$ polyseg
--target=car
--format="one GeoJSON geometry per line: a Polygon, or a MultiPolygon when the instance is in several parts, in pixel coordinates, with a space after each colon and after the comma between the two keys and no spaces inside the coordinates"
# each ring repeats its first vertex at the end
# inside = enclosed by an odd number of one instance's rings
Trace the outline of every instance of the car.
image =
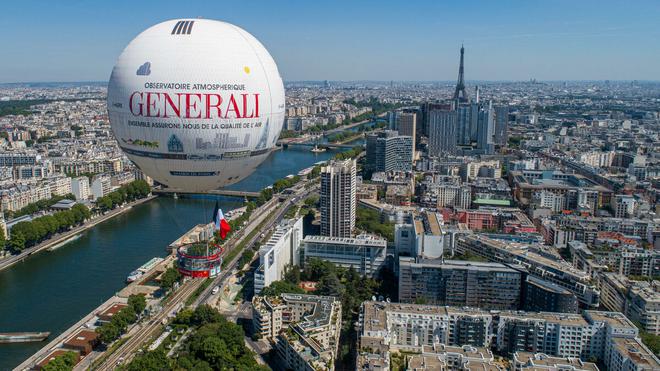
{"type": "Polygon", "coordinates": [[[220,288],[221,287],[217,286],[213,288],[212,293],[213,295],[217,294],[220,290],[220,288]]]}

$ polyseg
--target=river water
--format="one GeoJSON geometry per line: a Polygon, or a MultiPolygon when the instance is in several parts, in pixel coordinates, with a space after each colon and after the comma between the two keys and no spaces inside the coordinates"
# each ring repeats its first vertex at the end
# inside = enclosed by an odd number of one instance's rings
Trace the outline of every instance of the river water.
{"type": "MultiPolygon", "coordinates": [[[[196,224],[210,221],[216,198],[225,211],[240,207],[243,201],[234,197],[202,197],[173,199],[161,197],[136,207],[83,233],[80,238],[52,252],[43,252],[0,272],[0,332],[27,331],[51,331],[51,340],[72,325],[123,287],[127,274],[155,256],[166,256],[166,246],[196,224]]],[[[327,160],[338,152],[331,150],[316,155],[303,147],[286,149],[273,152],[250,177],[228,188],[249,191],[259,191],[278,179],[297,172],[319,161],[327,160]]],[[[47,343],[0,344],[0,370],[12,369],[47,343]]]]}

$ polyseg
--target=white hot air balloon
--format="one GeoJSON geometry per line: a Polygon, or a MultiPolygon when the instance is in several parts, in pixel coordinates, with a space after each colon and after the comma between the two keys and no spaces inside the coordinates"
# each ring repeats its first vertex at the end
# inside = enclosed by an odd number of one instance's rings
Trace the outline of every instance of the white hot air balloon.
{"type": "Polygon", "coordinates": [[[237,182],[252,173],[269,154],[277,140],[283,125],[285,102],[283,83],[274,60],[262,44],[245,30],[225,22],[202,19],[186,19],[165,21],[149,28],[133,39],[118,58],[109,82],[107,103],[110,122],[119,145],[127,155],[145,174],[175,190],[200,191],[215,189],[237,182]]]}

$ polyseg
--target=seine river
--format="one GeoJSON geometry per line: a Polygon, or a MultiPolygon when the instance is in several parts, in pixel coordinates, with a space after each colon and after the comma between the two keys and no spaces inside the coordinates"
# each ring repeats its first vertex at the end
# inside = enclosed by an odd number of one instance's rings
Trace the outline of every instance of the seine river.
{"type": "MultiPolygon", "coordinates": [[[[27,331],[51,331],[51,340],[72,325],[123,287],[127,274],[155,256],[166,256],[166,246],[196,224],[210,221],[216,198],[177,199],[159,197],[95,227],[82,234],[80,238],[52,252],[43,252],[0,272],[0,332],[27,331]]],[[[336,151],[315,154],[304,148],[292,148],[274,152],[249,178],[228,188],[250,191],[259,191],[278,179],[297,172],[318,162],[332,157],[336,151]]],[[[10,370],[47,343],[0,344],[0,370],[10,370]]],[[[222,208],[227,211],[241,206],[242,200],[234,198],[218,197],[222,208]]]]}

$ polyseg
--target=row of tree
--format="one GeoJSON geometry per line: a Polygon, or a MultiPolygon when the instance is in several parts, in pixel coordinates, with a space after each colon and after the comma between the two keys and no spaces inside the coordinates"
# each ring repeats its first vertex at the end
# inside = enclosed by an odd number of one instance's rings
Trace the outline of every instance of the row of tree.
{"type": "Polygon", "coordinates": [[[280,179],[275,181],[272,186],[261,190],[259,195],[256,200],[252,203],[248,203],[247,211],[252,211],[253,209],[262,205],[269,201],[275,193],[278,193],[286,189],[291,187],[300,181],[301,177],[297,175],[296,176],[285,178],[280,179]]]}
{"type": "Polygon", "coordinates": [[[75,196],[72,194],[68,194],[63,196],[52,196],[50,199],[42,200],[29,204],[17,211],[13,211],[7,210],[4,212],[6,218],[16,218],[25,215],[30,215],[35,213],[39,211],[45,210],[51,207],[58,202],[64,199],[75,200],[75,196]]]}
{"type": "Polygon", "coordinates": [[[334,159],[339,160],[344,160],[354,158],[361,154],[364,150],[361,146],[357,146],[353,148],[353,149],[339,153],[335,154],[334,159]]]}
{"type": "Polygon", "coordinates": [[[227,320],[215,309],[207,305],[202,305],[194,310],[188,309],[181,310],[173,322],[177,325],[193,327],[194,331],[185,341],[176,357],[168,358],[165,351],[161,349],[144,353],[133,359],[124,369],[128,371],[195,370],[268,370],[265,366],[258,365],[251,350],[246,347],[244,341],[244,332],[240,326],[227,320]]]}
{"type": "Polygon", "coordinates": [[[105,196],[101,197],[96,200],[96,204],[99,209],[103,211],[107,211],[113,209],[126,202],[130,202],[148,196],[151,190],[147,182],[143,180],[136,180],[121,187],[105,196]]]}
{"type": "Polygon", "coordinates": [[[122,309],[113,316],[110,322],[107,322],[96,328],[100,341],[106,344],[110,344],[126,332],[128,326],[136,322],[138,318],[138,315],[142,313],[146,307],[146,298],[142,295],[130,295],[128,299],[128,306],[122,309]]]}
{"type": "Polygon", "coordinates": [[[291,187],[300,181],[301,177],[297,175],[295,176],[280,179],[274,182],[272,187],[274,192],[274,193],[278,193],[286,189],[291,187]]]}
{"type": "Polygon", "coordinates": [[[74,226],[80,225],[92,215],[86,205],[76,204],[71,209],[33,219],[32,221],[22,221],[13,226],[11,230],[11,237],[6,243],[6,248],[12,253],[17,254],[25,249],[43,241],[56,233],[65,231],[74,226]]]}
{"type": "Polygon", "coordinates": [[[368,100],[357,101],[353,98],[351,98],[344,100],[344,103],[350,104],[355,106],[359,108],[366,107],[370,107],[374,114],[379,114],[384,112],[393,110],[397,109],[401,107],[408,106],[419,105],[419,102],[401,103],[393,103],[381,102],[379,98],[372,95],[368,100]]]}

